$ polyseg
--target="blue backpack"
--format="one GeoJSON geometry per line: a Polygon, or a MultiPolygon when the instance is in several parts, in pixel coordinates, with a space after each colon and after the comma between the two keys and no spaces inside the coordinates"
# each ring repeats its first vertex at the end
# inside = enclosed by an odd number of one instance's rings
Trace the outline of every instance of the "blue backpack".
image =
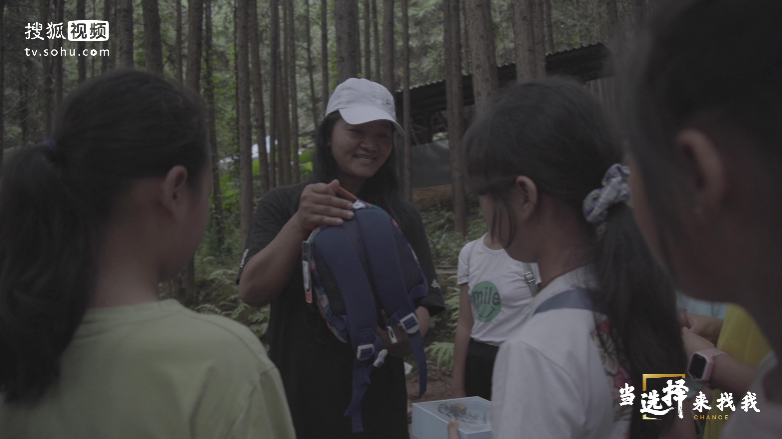
{"type": "Polygon", "coordinates": [[[414,308],[414,301],[427,295],[427,283],[415,254],[394,220],[381,208],[356,199],[353,204],[354,217],[339,226],[323,226],[314,230],[301,249],[306,299],[311,304],[314,291],[318,307],[332,332],[341,342],[350,343],[356,355],[353,368],[352,399],[344,415],[351,418],[353,433],[362,432],[361,402],[370,382],[372,368],[381,367],[387,354],[377,333],[377,328],[381,323],[380,310],[384,310],[388,320],[387,330],[392,343],[397,343],[392,327],[400,322],[408,335],[418,366],[420,396],[426,391],[427,368],[423,342],[414,308]]]}

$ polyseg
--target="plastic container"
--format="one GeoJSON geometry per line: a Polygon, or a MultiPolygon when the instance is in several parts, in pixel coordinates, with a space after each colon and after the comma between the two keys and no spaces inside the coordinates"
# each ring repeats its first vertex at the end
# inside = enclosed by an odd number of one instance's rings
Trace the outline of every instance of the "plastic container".
{"type": "Polygon", "coordinates": [[[413,439],[448,439],[447,425],[450,419],[456,419],[459,423],[459,439],[491,439],[491,402],[479,397],[462,398],[418,403],[412,404],[412,431],[413,439]]]}

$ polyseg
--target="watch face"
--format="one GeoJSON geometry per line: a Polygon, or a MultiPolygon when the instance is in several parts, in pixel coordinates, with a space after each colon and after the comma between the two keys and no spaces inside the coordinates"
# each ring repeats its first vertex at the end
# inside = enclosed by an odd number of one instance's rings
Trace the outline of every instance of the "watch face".
{"type": "Polygon", "coordinates": [[[707,364],[707,359],[703,356],[699,354],[695,353],[692,357],[689,368],[688,372],[693,378],[698,379],[702,378],[707,364]]]}

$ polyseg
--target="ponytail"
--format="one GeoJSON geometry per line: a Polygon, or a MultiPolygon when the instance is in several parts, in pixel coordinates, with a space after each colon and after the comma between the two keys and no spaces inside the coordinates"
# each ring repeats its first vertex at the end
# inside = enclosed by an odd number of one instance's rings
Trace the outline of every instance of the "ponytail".
{"type": "Polygon", "coordinates": [[[32,401],[40,397],[58,376],[58,361],[81,321],[89,302],[95,276],[95,221],[86,205],[69,190],[60,177],[59,164],[53,161],[53,153],[43,145],[17,153],[8,164],[0,189],[0,316],[0,389],[8,401],[32,401]]]}
{"type": "Polygon", "coordinates": [[[165,175],[174,165],[186,166],[191,184],[197,185],[209,159],[203,111],[198,98],[186,90],[180,90],[161,77],[148,73],[124,69],[118,69],[87,81],[71,92],[58,109],[54,120],[53,137],[42,144],[16,153],[6,165],[0,180],[0,391],[6,401],[35,404],[58,379],[60,359],[80,325],[93,296],[103,232],[115,203],[138,179],[165,175]]]}
{"type": "Polygon", "coordinates": [[[597,307],[611,320],[610,338],[621,354],[623,362],[629,367],[628,371],[637,397],[633,401],[630,438],[657,438],[660,433],[669,429],[675,418],[668,416],[660,423],[642,422],[640,393],[642,389],[642,375],[653,373],[684,373],[686,365],[683,343],[677,317],[675,290],[665,274],[654,261],[635,222],[631,208],[621,203],[610,208],[604,231],[599,234],[592,254],[600,292],[593,297],[597,307]]]}

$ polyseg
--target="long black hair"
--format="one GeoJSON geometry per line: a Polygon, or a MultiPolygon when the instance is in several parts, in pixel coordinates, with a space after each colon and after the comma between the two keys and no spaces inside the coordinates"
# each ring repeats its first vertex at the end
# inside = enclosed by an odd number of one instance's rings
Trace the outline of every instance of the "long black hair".
{"type": "MultiPolygon", "coordinates": [[[[388,158],[375,174],[365,181],[360,192],[356,196],[364,200],[377,205],[388,211],[391,216],[401,223],[408,219],[404,216],[405,209],[401,208],[404,204],[399,191],[399,180],[396,171],[397,167],[396,148],[392,145],[392,150],[388,158]]],[[[338,110],[326,115],[320,124],[316,133],[315,143],[316,151],[312,181],[327,183],[339,177],[339,167],[331,151],[330,143],[336,122],[342,118],[338,110]]]]}
{"type": "Polygon", "coordinates": [[[630,139],[630,148],[639,165],[646,188],[648,201],[665,257],[669,259],[667,242],[687,240],[678,220],[677,205],[672,199],[681,197],[686,205],[693,205],[694,195],[687,190],[685,164],[675,146],[675,138],[682,129],[690,127],[703,131],[719,149],[729,155],[732,161],[748,164],[745,176],[760,195],[752,200],[757,209],[753,213],[757,221],[767,221],[768,230],[778,241],[782,236],[782,202],[782,84],[779,74],[782,70],[782,31],[779,25],[782,20],[782,3],[776,0],[675,0],[660,5],[639,39],[638,48],[625,66],[624,87],[626,99],[624,125],[630,139]]]}
{"type": "Polygon", "coordinates": [[[81,322],[92,298],[103,231],[116,201],[139,179],[164,175],[176,164],[187,168],[190,186],[198,188],[209,159],[205,120],[199,98],[191,92],[179,89],[164,79],[150,73],[121,69],[90,79],[69,94],[56,111],[51,138],[41,144],[16,153],[6,165],[0,183],[0,360],[0,391],[8,402],[35,403],[58,378],[60,359],[81,322]]]}
{"type": "MultiPolygon", "coordinates": [[[[470,184],[474,192],[491,196],[495,209],[491,233],[497,234],[499,220],[509,219],[510,237],[497,237],[507,248],[515,237],[516,222],[510,202],[517,175],[524,175],[534,181],[540,193],[558,200],[572,211],[589,237],[585,244],[596,269],[598,288],[593,297],[597,308],[610,319],[612,341],[627,364],[634,388],[640,390],[643,373],[683,373],[686,362],[680,330],[677,320],[675,292],[653,260],[636,225],[629,207],[621,203],[610,208],[604,229],[599,232],[587,223],[582,208],[584,199],[592,190],[600,188],[603,176],[612,164],[621,163],[623,156],[614,126],[597,100],[582,86],[559,79],[543,79],[524,83],[507,90],[493,107],[476,120],[465,135],[466,161],[470,184]]],[[[647,423],[641,432],[640,397],[636,397],[632,411],[631,437],[657,437],[662,429],[671,426],[670,417],[666,423],[647,423]]]]}

